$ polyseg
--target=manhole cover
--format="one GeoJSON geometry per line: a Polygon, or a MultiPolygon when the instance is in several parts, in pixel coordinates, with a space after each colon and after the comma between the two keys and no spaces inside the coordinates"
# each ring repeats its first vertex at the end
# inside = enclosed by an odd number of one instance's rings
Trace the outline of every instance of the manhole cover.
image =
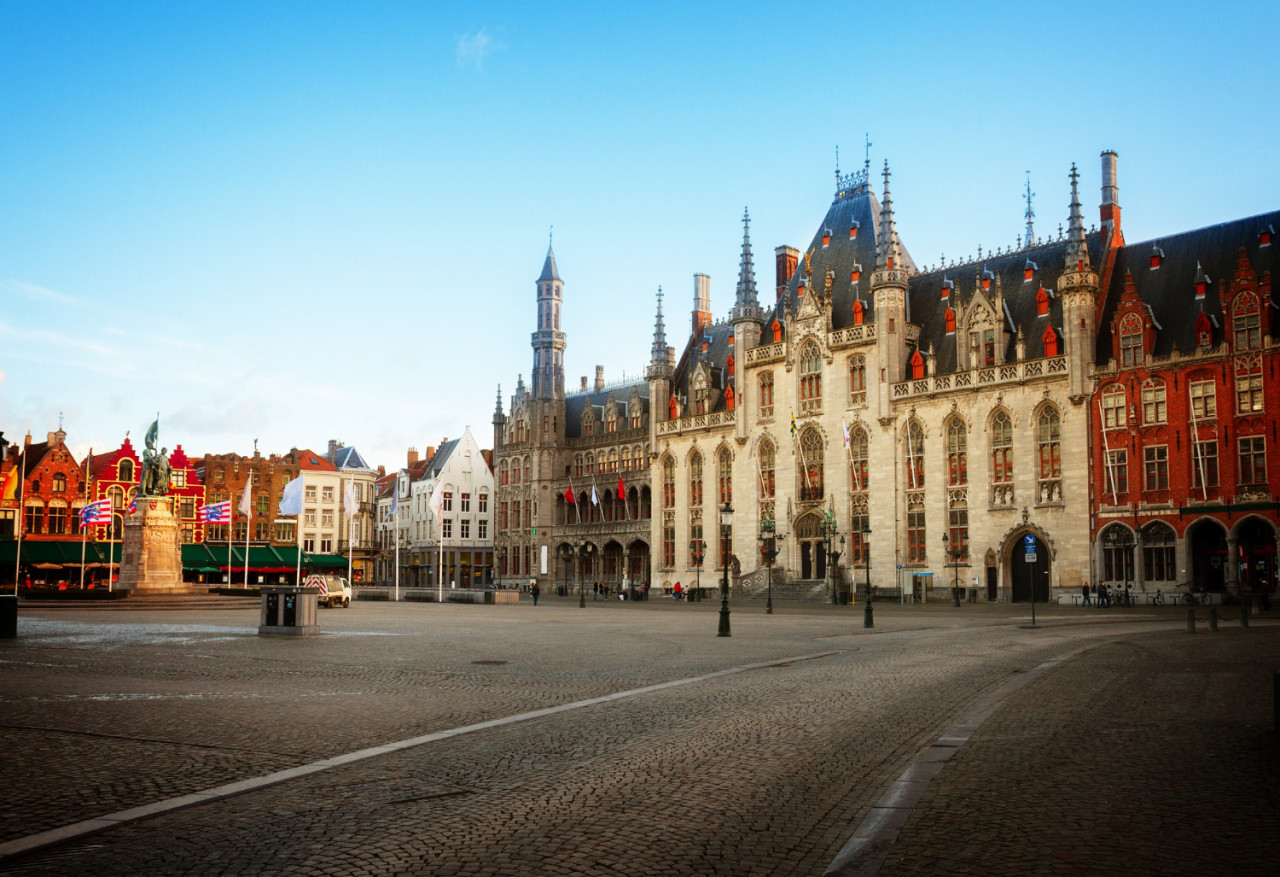
{"type": "Polygon", "coordinates": [[[470,662],[475,665],[491,665],[489,666],[505,665],[509,663],[507,660],[477,660],[470,662]]]}

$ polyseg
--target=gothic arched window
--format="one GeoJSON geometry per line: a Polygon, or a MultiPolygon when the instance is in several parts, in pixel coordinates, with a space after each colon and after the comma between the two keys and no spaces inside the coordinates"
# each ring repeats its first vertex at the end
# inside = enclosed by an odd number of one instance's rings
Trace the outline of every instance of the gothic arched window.
{"type": "Polygon", "coordinates": [[[962,486],[967,484],[967,432],[964,424],[957,416],[949,422],[947,430],[948,478],[948,486],[962,486]]]}
{"type": "Polygon", "coordinates": [[[703,502],[703,463],[701,454],[695,450],[689,459],[689,504],[691,508],[701,507],[703,502]]]}

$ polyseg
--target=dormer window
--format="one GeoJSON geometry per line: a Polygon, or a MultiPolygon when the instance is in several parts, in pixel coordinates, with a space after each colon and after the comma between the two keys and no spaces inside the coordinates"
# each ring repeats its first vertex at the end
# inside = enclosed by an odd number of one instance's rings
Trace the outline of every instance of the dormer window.
{"type": "Polygon", "coordinates": [[[924,360],[918,348],[914,351],[910,360],[911,376],[915,381],[924,378],[924,360]]]}
{"type": "Polygon", "coordinates": [[[857,238],[860,225],[858,221],[854,220],[849,228],[849,239],[853,240],[857,238]]]}
{"type": "Polygon", "coordinates": [[[944,314],[944,319],[945,331],[947,335],[954,335],[956,330],[956,318],[953,308],[947,307],[944,314]]]}
{"type": "Polygon", "coordinates": [[[991,271],[984,269],[980,278],[980,285],[983,290],[989,290],[992,282],[993,276],[991,271]]]}
{"type": "Polygon", "coordinates": [[[1197,341],[1197,346],[1201,348],[1207,348],[1211,346],[1212,342],[1212,325],[1210,319],[1202,310],[1197,319],[1195,328],[1197,341]]]}
{"type": "Polygon", "coordinates": [[[726,360],[726,369],[729,377],[733,377],[735,374],[735,361],[733,356],[729,355],[726,360]]]}
{"type": "Polygon", "coordinates": [[[1045,357],[1055,357],[1059,355],[1059,339],[1056,331],[1051,327],[1047,327],[1042,337],[1045,357]]]}
{"type": "Polygon", "coordinates": [[[774,343],[780,342],[781,338],[781,326],[778,320],[775,318],[772,323],[771,327],[773,340],[774,343]]]}
{"type": "Polygon", "coordinates": [[[1024,270],[1024,282],[1032,280],[1035,272],[1038,268],[1038,264],[1029,259],[1025,261],[1024,270]]]}
{"type": "Polygon", "coordinates": [[[1143,360],[1143,334],[1141,321],[1135,316],[1131,315],[1122,322],[1120,333],[1120,355],[1122,368],[1133,368],[1141,365],[1143,360]]]}
{"type": "Polygon", "coordinates": [[[732,385],[726,387],[725,392],[725,404],[726,410],[734,410],[735,406],[735,396],[732,385]]]}
{"type": "Polygon", "coordinates": [[[825,228],[823,232],[822,240],[822,244],[823,248],[827,248],[829,246],[831,238],[831,229],[825,228]]]}
{"type": "Polygon", "coordinates": [[[1154,270],[1159,268],[1164,257],[1164,252],[1159,246],[1153,246],[1150,257],[1150,269],[1154,270]]]}
{"type": "Polygon", "coordinates": [[[735,346],[735,335],[731,334],[728,339],[728,344],[731,348],[735,346]]]}
{"type": "Polygon", "coordinates": [[[1204,300],[1206,295],[1208,278],[1206,277],[1195,282],[1195,299],[1199,301],[1204,300]]]}
{"type": "Polygon", "coordinates": [[[949,280],[944,280],[940,290],[940,296],[943,301],[949,300],[951,290],[953,286],[953,282],[949,280]]]}
{"type": "Polygon", "coordinates": [[[850,277],[852,283],[858,283],[860,279],[861,269],[860,263],[855,263],[852,269],[850,277]]]}
{"type": "Polygon", "coordinates": [[[1259,235],[1259,247],[1265,247],[1270,245],[1274,231],[1272,225],[1268,225],[1263,227],[1259,235]]]}
{"type": "Polygon", "coordinates": [[[852,306],[854,325],[859,326],[863,325],[864,317],[864,308],[861,300],[855,300],[852,306]]]}
{"type": "Polygon", "coordinates": [[[1037,316],[1047,316],[1049,311],[1049,303],[1050,297],[1047,290],[1043,287],[1040,287],[1036,295],[1037,311],[1037,316]]]}

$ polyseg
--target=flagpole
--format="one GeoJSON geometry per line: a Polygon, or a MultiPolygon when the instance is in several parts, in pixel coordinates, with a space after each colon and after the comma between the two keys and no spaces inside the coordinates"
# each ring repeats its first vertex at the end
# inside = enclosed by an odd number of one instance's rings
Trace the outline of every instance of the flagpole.
{"type": "MultiPolygon", "coordinates": [[[[80,569],[80,590],[84,589],[85,556],[87,544],[87,532],[84,521],[81,519],[80,526],[82,533],[82,547],[80,569]]],[[[86,477],[84,489],[84,497],[87,505],[89,501],[90,476],[92,468],[92,449],[90,449],[86,465],[86,477]]]]}
{"type": "Polygon", "coordinates": [[[399,480],[397,479],[395,490],[396,490],[396,507],[394,523],[395,553],[394,602],[399,602],[400,560],[400,545],[401,537],[399,524],[400,518],[400,514],[398,500],[399,480]]]}
{"type": "Polygon", "coordinates": [[[252,484],[253,473],[250,472],[245,486],[241,504],[245,508],[246,524],[245,569],[244,588],[247,589],[249,578],[249,559],[250,535],[252,516],[252,501],[250,495],[252,484]]]}
{"type": "Polygon", "coordinates": [[[15,566],[14,597],[18,595],[20,572],[20,562],[22,543],[24,512],[25,465],[27,460],[29,446],[24,446],[19,474],[18,490],[17,525],[17,534],[15,566]]]}

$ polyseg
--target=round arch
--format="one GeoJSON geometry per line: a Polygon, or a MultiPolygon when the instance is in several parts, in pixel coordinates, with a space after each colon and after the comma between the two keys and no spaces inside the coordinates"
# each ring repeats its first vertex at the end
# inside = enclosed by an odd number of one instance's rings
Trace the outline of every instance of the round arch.
{"type": "Polygon", "coordinates": [[[1235,545],[1236,578],[1239,584],[1238,593],[1242,596],[1263,596],[1268,602],[1276,587],[1277,574],[1276,563],[1276,528],[1272,522],[1260,516],[1251,514],[1238,521],[1232,529],[1229,538],[1235,545]]]}
{"type": "Polygon", "coordinates": [[[1213,517],[1205,516],[1191,523],[1185,530],[1185,541],[1188,560],[1189,584],[1194,589],[1218,592],[1224,591],[1227,580],[1227,532],[1223,522],[1213,517]]]}

